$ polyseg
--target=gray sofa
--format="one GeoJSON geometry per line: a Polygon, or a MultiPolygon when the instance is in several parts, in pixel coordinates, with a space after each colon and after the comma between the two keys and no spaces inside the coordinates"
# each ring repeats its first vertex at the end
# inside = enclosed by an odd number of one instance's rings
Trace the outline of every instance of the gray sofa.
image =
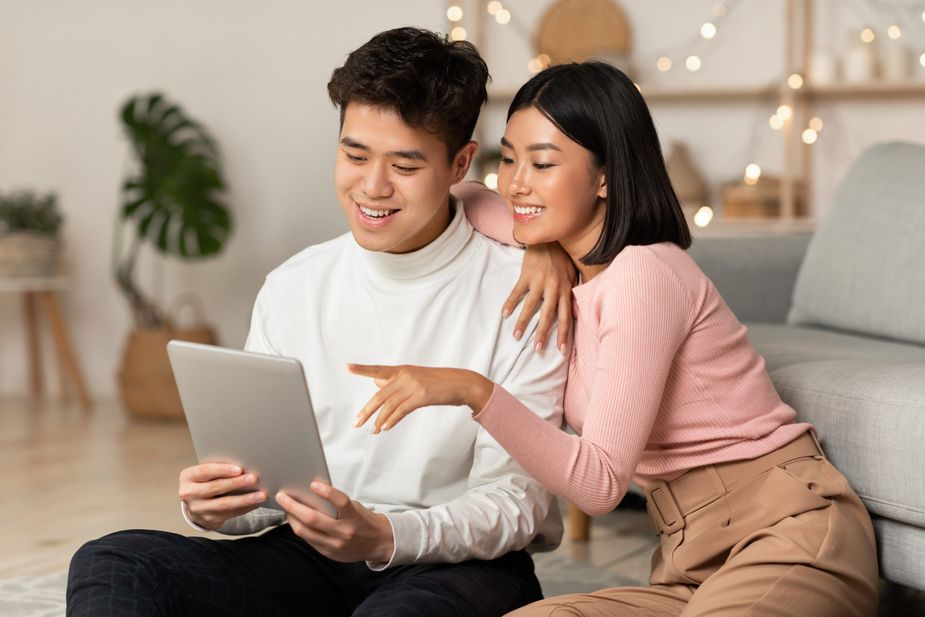
{"type": "Polygon", "coordinates": [[[882,578],[925,591],[925,146],[891,142],[871,147],[861,155],[840,183],[827,214],[813,236],[805,235],[696,239],[690,251],[742,322],[748,326],[750,340],[764,357],[770,375],[783,400],[795,408],[799,419],[815,424],[828,457],[845,474],[870,511],[877,531],[882,578]]]}

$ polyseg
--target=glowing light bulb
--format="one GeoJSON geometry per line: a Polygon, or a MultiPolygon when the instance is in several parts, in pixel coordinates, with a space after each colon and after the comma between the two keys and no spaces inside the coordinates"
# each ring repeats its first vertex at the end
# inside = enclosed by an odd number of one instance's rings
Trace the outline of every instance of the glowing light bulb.
{"type": "Polygon", "coordinates": [[[545,68],[550,66],[551,60],[550,56],[544,53],[540,53],[536,58],[545,68]]]}
{"type": "Polygon", "coordinates": [[[780,105],[777,109],[777,115],[781,117],[782,120],[787,120],[791,118],[793,113],[791,108],[787,105],[780,105]]]}
{"type": "Polygon", "coordinates": [[[495,19],[498,24],[504,25],[510,22],[511,18],[511,13],[506,9],[501,8],[495,15],[495,19]]]}
{"type": "Polygon", "coordinates": [[[686,67],[689,71],[695,72],[699,70],[702,65],[702,61],[698,56],[694,55],[689,55],[686,59],[685,63],[686,67]]]}
{"type": "Polygon", "coordinates": [[[821,118],[817,117],[812,117],[808,124],[810,128],[817,132],[821,131],[823,127],[823,122],[821,118]]]}
{"type": "Polygon", "coordinates": [[[717,32],[716,26],[712,22],[707,22],[702,25],[700,32],[703,38],[708,40],[714,38],[717,32]]]}
{"type": "Polygon", "coordinates": [[[756,185],[761,175],[761,170],[760,166],[755,163],[751,163],[746,166],[744,178],[744,182],[749,185],[756,185]]]}
{"type": "Polygon", "coordinates": [[[784,125],[784,119],[779,116],[779,115],[775,114],[770,117],[769,122],[770,127],[775,130],[780,130],[784,125]]]}
{"type": "Polygon", "coordinates": [[[494,173],[489,173],[484,176],[484,183],[486,187],[493,190],[497,190],[498,184],[498,174],[494,173]]]}
{"type": "Polygon", "coordinates": [[[789,76],[788,81],[788,86],[792,89],[796,90],[802,87],[804,83],[804,79],[800,74],[794,73],[789,76]]]}
{"type": "Polygon", "coordinates": [[[657,64],[658,71],[665,72],[669,71],[672,67],[672,61],[668,56],[663,56],[658,59],[657,64]]]}
{"type": "Polygon", "coordinates": [[[818,134],[815,130],[811,128],[806,128],[802,133],[802,141],[806,144],[812,144],[816,142],[818,138],[818,134]]]}
{"type": "Polygon", "coordinates": [[[504,8],[501,2],[496,0],[493,0],[487,4],[487,11],[490,15],[494,16],[504,8]]]}
{"type": "Polygon", "coordinates": [[[895,40],[901,38],[902,32],[901,28],[897,25],[891,25],[888,30],[888,35],[890,39],[895,40]]]}
{"type": "Polygon", "coordinates": [[[459,22],[463,17],[463,9],[457,5],[453,5],[447,8],[446,15],[448,20],[452,22],[459,22]]]}
{"type": "Polygon", "coordinates": [[[866,28],[861,31],[860,37],[862,42],[867,43],[872,43],[875,39],[875,34],[872,29],[866,28]]]}
{"type": "Polygon", "coordinates": [[[925,67],[925,53],[924,53],[920,56],[919,61],[921,65],[921,66],[925,67]]]}
{"type": "Polygon", "coordinates": [[[462,41],[466,40],[467,35],[467,31],[462,26],[458,26],[451,29],[450,37],[452,41],[462,41]]]}
{"type": "Polygon", "coordinates": [[[703,206],[694,214],[694,223],[699,227],[705,227],[712,221],[714,214],[712,209],[708,206],[703,206]]]}

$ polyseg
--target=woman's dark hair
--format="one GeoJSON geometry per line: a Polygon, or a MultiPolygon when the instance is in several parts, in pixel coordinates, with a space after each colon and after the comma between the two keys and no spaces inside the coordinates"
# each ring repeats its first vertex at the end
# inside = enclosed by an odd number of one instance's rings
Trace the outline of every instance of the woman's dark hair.
{"type": "Polygon", "coordinates": [[[411,127],[424,129],[438,136],[447,146],[449,161],[471,139],[481,107],[487,100],[486,86],[489,76],[487,65],[472,44],[464,41],[451,42],[447,38],[423,29],[404,27],[380,33],[348,55],[345,65],[334,70],[327,87],[331,101],[340,108],[342,127],[347,104],[355,102],[392,109],[411,127]]]}
{"type": "Polygon", "coordinates": [[[606,207],[602,233],[596,245],[581,261],[587,265],[610,263],[627,245],[645,245],[670,241],[687,250],[691,243],[690,231],[667,173],[657,133],[645,101],[632,81],[618,69],[605,63],[594,61],[553,66],[540,72],[519,89],[508,111],[508,120],[517,111],[532,106],[540,111],[568,137],[591,152],[596,166],[604,167],[607,190],[606,207]]]}

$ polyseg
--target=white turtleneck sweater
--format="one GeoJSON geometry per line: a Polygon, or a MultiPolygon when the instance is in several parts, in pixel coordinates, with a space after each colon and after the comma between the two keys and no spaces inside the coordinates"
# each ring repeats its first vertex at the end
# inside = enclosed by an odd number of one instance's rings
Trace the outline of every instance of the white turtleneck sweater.
{"type": "MultiPolygon", "coordinates": [[[[418,410],[387,432],[372,436],[370,426],[353,428],[354,417],[377,390],[371,379],[349,374],[346,363],[397,365],[404,364],[466,368],[488,377],[555,426],[561,426],[563,395],[568,365],[552,346],[545,352],[533,351],[535,319],[519,343],[510,335],[514,322],[502,319],[501,308],[520,272],[522,251],[492,242],[472,229],[459,204],[448,228],[432,243],[413,253],[396,255],[361,249],[351,234],[305,249],[269,274],[256,300],[246,350],[297,358],[303,364],[333,484],[372,510],[386,513],[392,525],[395,549],[389,563],[368,563],[374,570],[404,564],[490,559],[527,546],[550,549],[559,544],[563,528],[555,502],[472,417],[468,407],[432,407],[418,410]]],[[[276,510],[260,509],[227,522],[220,532],[232,534],[250,533],[285,520],[276,510]]]]}

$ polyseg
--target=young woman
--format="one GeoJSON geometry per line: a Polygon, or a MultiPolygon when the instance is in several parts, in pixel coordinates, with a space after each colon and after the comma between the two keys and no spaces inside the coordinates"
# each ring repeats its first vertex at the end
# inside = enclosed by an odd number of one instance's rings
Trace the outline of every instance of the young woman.
{"type": "Polygon", "coordinates": [[[375,430],[388,429],[418,407],[436,404],[469,405],[478,421],[544,486],[591,514],[603,514],[618,505],[633,478],[645,487],[649,512],[661,536],[648,587],[606,589],[595,593],[551,598],[518,610],[515,615],[662,615],[709,616],[774,615],[863,616],[876,613],[878,576],[874,536],[868,513],[843,476],[823,456],[809,424],[796,422],[794,410],[780,400],[745,332],[713,286],[685,251],[692,240],[665,169],[657,135],[645,102],[628,77],[608,65],[592,62],[551,67],[522,86],[510,107],[502,148],[498,189],[514,213],[514,237],[528,245],[556,242],[569,254],[581,277],[574,291],[574,342],[565,401],[567,422],[577,434],[570,435],[543,421],[501,388],[473,372],[445,368],[352,366],[354,372],[375,378],[380,390],[358,416],[359,426],[376,412],[375,430]]]}

